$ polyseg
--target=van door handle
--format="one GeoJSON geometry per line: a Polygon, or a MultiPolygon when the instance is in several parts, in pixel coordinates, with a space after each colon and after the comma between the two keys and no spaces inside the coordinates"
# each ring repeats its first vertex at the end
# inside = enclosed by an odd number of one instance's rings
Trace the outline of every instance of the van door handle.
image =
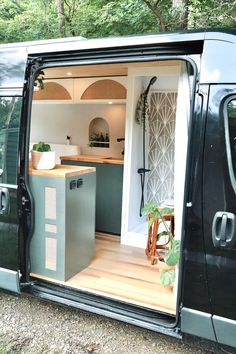
{"type": "Polygon", "coordinates": [[[234,248],[236,239],[236,218],[234,214],[233,213],[218,211],[215,215],[213,219],[212,228],[212,239],[213,243],[216,248],[221,248],[230,249],[234,248]]]}
{"type": "Polygon", "coordinates": [[[6,188],[0,187],[0,215],[7,215],[9,212],[10,201],[9,194],[9,190],[6,188]]]}

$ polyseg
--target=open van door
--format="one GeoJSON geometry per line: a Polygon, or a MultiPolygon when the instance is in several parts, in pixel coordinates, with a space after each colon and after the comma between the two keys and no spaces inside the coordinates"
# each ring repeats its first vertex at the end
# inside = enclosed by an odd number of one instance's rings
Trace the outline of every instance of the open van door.
{"type": "Polygon", "coordinates": [[[19,233],[18,202],[17,198],[18,192],[18,186],[17,179],[18,172],[19,150],[20,121],[22,109],[23,93],[26,59],[27,59],[26,50],[21,48],[12,50],[7,47],[0,52],[0,288],[2,288],[16,293],[20,293],[19,280],[19,233]]]}
{"type": "Polygon", "coordinates": [[[212,85],[210,88],[205,138],[203,180],[203,219],[209,292],[212,308],[212,321],[217,341],[220,343],[236,347],[236,246],[236,85],[212,85]]]}

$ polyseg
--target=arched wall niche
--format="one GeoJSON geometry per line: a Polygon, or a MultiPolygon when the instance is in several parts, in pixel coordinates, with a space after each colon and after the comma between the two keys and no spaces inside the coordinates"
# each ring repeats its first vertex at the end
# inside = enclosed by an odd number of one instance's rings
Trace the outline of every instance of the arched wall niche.
{"type": "Polygon", "coordinates": [[[87,88],[83,93],[81,96],[81,100],[92,99],[125,99],[126,97],[126,89],[123,85],[118,82],[114,80],[108,79],[102,79],[104,80],[99,80],[93,83],[89,86],[87,88]]]}
{"type": "Polygon", "coordinates": [[[92,147],[96,147],[109,148],[110,137],[109,130],[109,126],[107,122],[104,118],[100,117],[96,117],[90,122],[89,127],[89,146],[92,147]]]}
{"type": "Polygon", "coordinates": [[[48,82],[44,83],[44,88],[38,91],[34,91],[33,95],[33,99],[36,100],[70,100],[72,99],[70,94],[69,93],[66,89],[66,88],[59,84],[55,82],[48,82]]]}

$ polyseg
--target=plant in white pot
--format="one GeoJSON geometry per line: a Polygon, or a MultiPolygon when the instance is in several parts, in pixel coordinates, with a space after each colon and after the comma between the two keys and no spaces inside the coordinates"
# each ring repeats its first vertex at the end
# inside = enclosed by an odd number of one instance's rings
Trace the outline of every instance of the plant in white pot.
{"type": "Polygon", "coordinates": [[[51,149],[50,145],[40,141],[39,143],[33,145],[33,148],[31,152],[32,161],[32,165],[34,169],[43,169],[41,170],[53,169],[55,166],[55,151],[51,151],[51,149]]]}

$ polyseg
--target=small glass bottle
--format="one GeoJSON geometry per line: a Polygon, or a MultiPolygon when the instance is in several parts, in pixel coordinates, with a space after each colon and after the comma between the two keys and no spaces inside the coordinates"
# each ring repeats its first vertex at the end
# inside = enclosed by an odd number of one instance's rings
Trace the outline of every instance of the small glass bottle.
{"type": "Polygon", "coordinates": [[[102,142],[106,141],[105,140],[103,133],[101,131],[100,137],[100,141],[102,142]]]}

